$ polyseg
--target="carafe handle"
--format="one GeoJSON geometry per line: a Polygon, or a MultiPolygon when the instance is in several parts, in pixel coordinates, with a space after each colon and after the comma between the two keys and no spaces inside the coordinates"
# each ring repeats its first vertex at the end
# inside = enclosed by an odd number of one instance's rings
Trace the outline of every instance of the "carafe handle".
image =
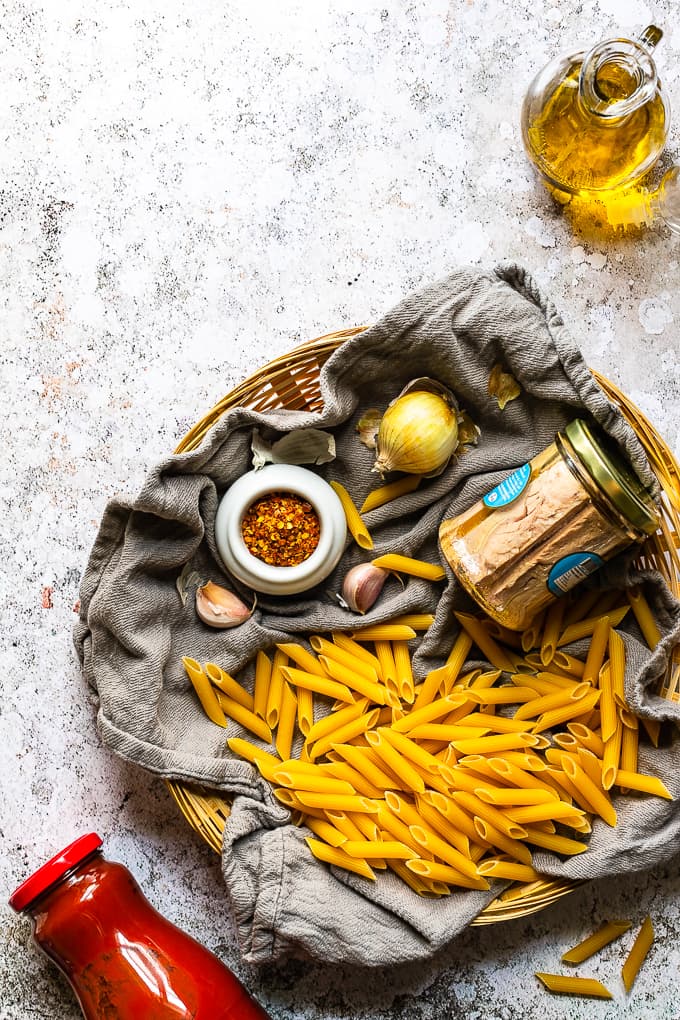
{"type": "Polygon", "coordinates": [[[586,54],[581,68],[579,80],[579,96],[588,113],[610,120],[626,117],[653,99],[657,88],[657,71],[651,53],[662,37],[662,30],[650,24],[636,40],[617,38],[599,43],[586,54]],[[625,77],[627,85],[621,97],[617,96],[611,75],[606,70],[615,71],[619,79],[625,77]]]}

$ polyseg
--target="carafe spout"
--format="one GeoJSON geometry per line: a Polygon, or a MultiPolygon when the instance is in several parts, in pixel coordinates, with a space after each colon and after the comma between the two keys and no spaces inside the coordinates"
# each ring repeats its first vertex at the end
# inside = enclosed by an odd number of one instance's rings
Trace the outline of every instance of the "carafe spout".
{"type": "Polygon", "coordinates": [[[649,25],[636,40],[618,38],[604,41],[593,47],[583,60],[579,80],[579,93],[582,104],[589,114],[612,121],[626,117],[653,99],[657,88],[657,71],[651,52],[661,39],[663,34],[657,26],[649,25]]]}

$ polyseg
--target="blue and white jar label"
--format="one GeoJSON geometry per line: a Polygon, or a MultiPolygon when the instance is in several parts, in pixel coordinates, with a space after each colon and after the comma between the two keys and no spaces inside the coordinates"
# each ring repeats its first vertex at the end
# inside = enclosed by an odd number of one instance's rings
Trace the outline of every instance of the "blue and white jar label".
{"type": "Polygon", "coordinates": [[[504,507],[511,503],[518,497],[528,484],[531,472],[530,464],[526,463],[512,473],[483,497],[483,502],[488,508],[495,509],[504,507]]]}
{"type": "Polygon", "coordinates": [[[591,552],[578,552],[563,557],[554,564],[549,573],[547,583],[548,588],[553,595],[560,596],[569,591],[584,579],[596,571],[603,565],[604,561],[599,555],[591,552]]]}

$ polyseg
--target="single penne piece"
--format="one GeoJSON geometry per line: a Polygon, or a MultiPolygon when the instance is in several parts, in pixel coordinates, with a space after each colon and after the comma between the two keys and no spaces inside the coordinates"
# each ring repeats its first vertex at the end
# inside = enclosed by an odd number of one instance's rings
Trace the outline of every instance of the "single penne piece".
{"type": "Polygon", "coordinates": [[[581,766],[596,786],[602,788],[603,761],[586,748],[578,747],[576,750],[576,758],[581,766]]]}
{"type": "Polygon", "coordinates": [[[372,841],[364,840],[362,841],[348,841],[343,844],[343,850],[351,856],[368,860],[377,858],[384,859],[409,860],[412,856],[412,850],[404,844],[396,840],[378,840],[372,841]]]}
{"type": "Polygon", "coordinates": [[[238,702],[228,697],[218,690],[216,694],[218,702],[224,714],[268,744],[272,743],[272,731],[265,721],[261,719],[238,702]]]}
{"type": "Polygon", "coordinates": [[[379,731],[402,756],[410,761],[428,778],[430,774],[439,775],[440,761],[406,735],[395,731],[388,726],[379,731]]]}
{"type": "Polygon", "coordinates": [[[473,889],[486,890],[490,888],[489,884],[485,879],[478,876],[473,877],[448,864],[419,858],[407,860],[406,866],[420,876],[449,884],[473,889]]]}
{"type": "Polygon", "coordinates": [[[599,673],[603,665],[609,641],[610,633],[614,633],[606,616],[602,616],[598,620],[593,632],[587,655],[582,676],[583,681],[595,685],[598,680],[599,673]]]}
{"type": "Polygon", "coordinates": [[[370,783],[364,776],[345,761],[323,763],[320,767],[324,774],[345,781],[351,788],[350,792],[355,792],[359,795],[373,799],[381,799],[385,790],[370,783]]]}
{"type": "Polygon", "coordinates": [[[331,810],[354,813],[375,813],[376,807],[372,800],[358,795],[303,791],[297,790],[297,796],[302,805],[327,811],[331,810]]]}
{"type": "Polygon", "coordinates": [[[323,819],[325,815],[324,811],[311,806],[305,806],[299,798],[297,792],[287,787],[274,787],[272,791],[275,798],[292,812],[297,812],[305,815],[310,815],[323,819]]]}
{"type": "Polygon", "coordinates": [[[221,707],[214,689],[198,661],[189,657],[183,657],[182,662],[201,705],[205,713],[212,722],[224,728],[227,728],[227,720],[221,707]]]}
{"type": "Polygon", "coordinates": [[[584,811],[562,801],[552,799],[543,803],[516,807],[508,807],[505,812],[508,818],[524,826],[547,820],[558,821],[566,825],[572,826],[573,821],[579,822],[584,816],[584,811]]]}
{"type": "Polygon", "coordinates": [[[590,810],[601,817],[608,825],[615,826],[617,818],[616,812],[609,798],[604,791],[596,786],[579,763],[566,754],[561,757],[562,769],[573,783],[590,806],[590,810]]]}
{"type": "Polygon", "coordinates": [[[290,759],[297,715],[297,698],[295,693],[288,683],[284,683],[283,687],[278,725],[275,740],[276,750],[282,759],[290,759]]]}
{"type": "Polygon", "coordinates": [[[479,838],[483,840],[489,845],[501,851],[507,855],[523,864],[532,865],[532,853],[522,840],[510,837],[504,832],[495,827],[488,819],[475,815],[474,820],[474,825],[479,838]]]}
{"type": "Polygon", "coordinates": [[[568,975],[555,975],[547,973],[536,972],[536,976],[548,990],[554,993],[609,999],[613,998],[611,993],[598,979],[577,977],[568,975]]]}
{"type": "Polygon", "coordinates": [[[520,720],[537,719],[540,715],[577,701],[587,695],[591,689],[588,684],[580,682],[572,686],[555,690],[550,694],[539,696],[520,705],[513,715],[513,719],[520,720]]]}
{"type": "Polygon", "coordinates": [[[315,760],[325,754],[336,745],[348,744],[352,740],[370,730],[376,725],[379,714],[379,709],[372,709],[332,731],[308,746],[311,759],[315,760]]]}
{"type": "Polygon", "coordinates": [[[363,645],[353,639],[347,634],[340,632],[333,632],[331,635],[333,643],[338,647],[350,653],[353,657],[361,660],[372,667],[378,677],[380,673],[380,665],[375,655],[363,645]]]}
{"type": "Polygon", "coordinates": [[[306,743],[310,744],[336,730],[341,726],[365,713],[368,706],[368,699],[360,699],[347,705],[336,712],[329,713],[315,722],[308,733],[306,743]]]}
{"type": "Polygon", "coordinates": [[[616,630],[611,630],[609,637],[609,659],[610,673],[613,697],[617,708],[627,708],[625,693],[625,667],[626,659],[625,646],[622,638],[616,630]]]}
{"type": "Polygon", "coordinates": [[[288,661],[286,653],[277,648],[273,657],[267,700],[267,708],[265,720],[272,730],[278,724],[284,680],[283,669],[288,661]]]}
{"type": "Polygon", "coordinates": [[[327,661],[333,660],[341,664],[347,669],[362,676],[371,681],[378,682],[379,676],[379,670],[366,660],[335,643],[319,635],[312,635],[309,639],[311,646],[318,656],[319,665],[325,670],[327,661]]]}
{"type": "Polygon", "coordinates": [[[449,865],[462,874],[474,879],[478,878],[476,865],[470,858],[463,854],[431,829],[421,824],[410,826],[411,834],[418,844],[441,861],[449,865]]]}
{"type": "Polygon", "coordinates": [[[395,481],[382,486],[368,493],[360,509],[361,514],[367,513],[384,505],[405,494],[412,492],[419,486],[422,476],[415,474],[408,474],[395,481]]]}
{"type": "Polygon", "coordinates": [[[289,666],[283,666],[281,670],[282,678],[297,687],[302,687],[346,703],[352,703],[354,699],[351,691],[346,685],[333,680],[325,676],[324,677],[289,666]]]}
{"type": "Polygon", "coordinates": [[[304,816],[304,824],[308,829],[322,840],[332,846],[337,847],[347,841],[347,836],[338,830],[332,823],[325,819],[321,819],[310,816],[304,816]]]}
{"type": "Polygon", "coordinates": [[[538,613],[521,633],[520,638],[522,650],[526,653],[539,646],[545,618],[545,610],[538,613]]]}
{"type": "Polygon", "coordinates": [[[504,685],[487,689],[471,688],[469,695],[470,699],[477,704],[491,705],[504,704],[517,704],[535,700],[540,696],[534,688],[527,686],[504,685]]]}
{"type": "Polygon", "coordinates": [[[615,784],[626,789],[642,792],[670,800],[674,799],[660,778],[639,773],[636,771],[630,771],[622,768],[616,770],[615,784]]]}
{"type": "Polygon", "coordinates": [[[582,678],[585,667],[585,662],[567,653],[562,649],[558,649],[555,653],[551,666],[552,670],[558,669],[565,674],[578,678],[582,678]]]}
{"type": "Polygon", "coordinates": [[[517,733],[526,731],[525,723],[520,720],[515,720],[506,716],[497,715],[482,711],[476,711],[460,719],[458,723],[454,725],[463,733],[467,730],[474,730],[479,732],[486,731],[497,733],[517,733]]]}
{"type": "Polygon", "coordinates": [[[415,697],[414,680],[411,662],[410,651],[406,642],[401,641],[399,642],[394,642],[392,646],[396,676],[396,683],[400,699],[408,705],[413,704],[415,697]]]}
{"type": "Polygon", "coordinates": [[[365,524],[347,489],[338,480],[331,480],[330,484],[340,500],[345,516],[348,529],[358,546],[365,550],[373,550],[373,541],[365,524]]]}
{"type": "Polygon", "coordinates": [[[566,607],[566,600],[559,598],[550,605],[546,611],[543,630],[541,637],[540,654],[541,662],[545,667],[550,664],[557,648],[557,642],[562,629],[563,619],[566,607]]]}
{"type": "Polygon", "coordinates": [[[537,788],[515,788],[511,787],[503,788],[478,787],[475,791],[475,795],[484,802],[498,807],[503,806],[511,807],[525,806],[549,803],[555,803],[555,798],[548,790],[537,788]]]}
{"type": "Polygon", "coordinates": [[[479,837],[474,825],[473,818],[449,797],[437,791],[428,790],[423,794],[419,796],[419,800],[431,806],[463,836],[468,840],[469,844],[479,842],[479,837]]]}
{"type": "Polygon", "coordinates": [[[526,842],[565,856],[572,856],[585,852],[588,848],[588,844],[557,834],[547,832],[535,825],[526,827],[527,834],[525,838],[526,842]]]}
{"type": "Polygon", "coordinates": [[[462,727],[456,724],[436,723],[422,723],[406,731],[413,739],[439,741],[445,744],[455,740],[469,738],[471,733],[482,735],[489,732],[489,728],[481,725],[475,728],[467,727],[462,727]]]}
{"type": "Polygon", "coordinates": [[[254,711],[254,698],[244,687],[235,680],[225,671],[215,663],[208,662],[204,664],[204,671],[213,685],[225,694],[242,705],[250,711],[254,711]]]}
{"type": "Polygon", "coordinates": [[[385,687],[378,682],[377,677],[370,679],[337,660],[329,658],[322,654],[318,659],[331,679],[338,681],[345,686],[380,705],[385,705],[387,701],[387,693],[385,687]]]}
{"type": "Polygon", "coordinates": [[[508,653],[488,634],[479,618],[467,613],[455,612],[455,617],[492,666],[499,670],[511,673],[515,673],[514,660],[510,658],[508,653]]]}
{"type": "Polygon", "coordinates": [[[273,782],[273,772],[282,766],[281,759],[260,748],[243,738],[228,738],[227,744],[234,754],[256,765],[261,773],[269,782],[273,782]]]}
{"type": "Polygon", "coordinates": [[[393,813],[385,802],[378,802],[377,819],[382,831],[387,831],[391,837],[411,848],[413,852],[411,856],[420,856],[422,848],[413,837],[407,824],[400,818],[393,813]]]}
{"type": "Polygon", "coordinates": [[[576,738],[580,745],[590,751],[597,757],[601,759],[604,751],[604,743],[599,735],[582,723],[574,722],[567,723],[567,730],[576,738]]]}
{"type": "Polygon", "coordinates": [[[290,770],[281,763],[272,775],[276,785],[292,789],[297,795],[302,791],[324,793],[322,792],[353,795],[357,792],[350,782],[333,777],[317,769],[316,773],[290,770]]]}
{"type": "Polygon", "coordinates": [[[649,648],[654,651],[661,638],[661,632],[654,618],[650,607],[640,587],[636,587],[626,590],[626,597],[635,617],[636,621],[649,648]]]}
{"type": "Polygon", "coordinates": [[[433,623],[435,618],[434,614],[428,613],[407,613],[392,617],[391,622],[396,625],[408,626],[416,630],[427,630],[433,623]]]}
{"type": "Polygon", "coordinates": [[[440,814],[432,804],[423,799],[422,795],[416,794],[416,801],[417,809],[423,820],[432,829],[465,856],[469,856],[469,838],[459,831],[447,818],[440,814]]]}
{"type": "Polygon", "coordinates": [[[583,962],[618,938],[631,928],[633,922],[627,921],[609,921],[604,924],[595,932],[563,954],[561,958],[563,963],[578,964],[583,962]]]}
{"type": "Polygon", "coordinates": [[[623,732],[625,728],[618,713],[616,715],[616,727],[613,733],[605,742],[604,750],[602,758],[602,776],[601,783],[604,790],[609,790],[615,782],[618,769],[620,765],[620,758],[623,739],[623,732]]]}
{"type": "Polygon", "coordinates": [[[349,813],[333,810],[327,810],[325,813],[328,821],[332,824],[344,835],[346,839],[355,840],[359,840],[363,839],[363,832],[357,825],[355,819],[358,816],[351,817],[349,813]]]}
{"type": "Polygon", "coordinates": [[[521,633],[509,629],[496,620],[489,618],[483,621],[487,631],[493,639],[502,644],[519,652],[524,652],[521,641],[521,633]]]}
{"type": "Polygon", "coordinates": [[[353,630],[350,635],[352,639],[358,642],[372,642],[384,640],[389,641],[407,641],[416,637],[416,632],[413,628],[400,625],[396,625],[386,622],[387,623],[370,625],[360,630],[353,630]]]}
{"type": "Polygon", "coordinates": [[[476,735],[459,739],[450,741],[457,752],[464,755],[471,754],[497,754],[504,751],[537,746],[538,741],[535,735],[525,732],[515,733],[511,732],[481,736],[476,735]]]}
{"type": "MultiPolygon", "coordinates": [[[[593,616],[577,622],[566,627],[560,636],[558,643],[558,647],[570,644],[583,638],[589,637],[593,634],[598,621],[603,617],[601,616],[593,616]]],[[[608,620],[611,627],[615,627],[619,626],[629,611],[630,606],[624,606],[611,610],[608,613],[604,614],[608,620]]]]}
{"type": "Polygon", "coordinates": [[[351,765],[355,770],[361,774],[370,785],[383,791],[394,788],[394,777],[380,768],[372,756],[372,750],[368,748],[361,748],[345,743],[332,743],[333,750],[351,765]]]}
{"type": "Polygon", "coordinates": [[[499,879],[504,879],[523,883],[537,881],[542,877],[532,866],[515,861],[498,858],[488,858],[478,864],[478,872],[481,876],[499,879]]]}
{"type": "Polygon", "coordinates": [[[396,680],[397,676],[391,642],[387,640],[376,640],[374,644],[376,656],[380,662],[381,670],[381,676],[384,683],[388,685],[393,684],[396,691],[396,680]]]}
{"type": "MultiPolygon", "coordinates": [[[[620,769],[626,772],[638,773],[638,754],[639,732],[637,724],[637,720],[634,716],[636,724],[635,727],[624,725],[622,732],[622,739],[619,758],[620,769]]],[[[627,788],[619,782],[617,769],[617,778],[613,781],[619,786],[622,793],[627,792],[627,788]]]]}
{"type": "Polygon", "coordinates": [[[536,721],[531,728],[531,732],[538,733],[552,729],[574,719],[579,718],[593,709],[599,700],[600,696],[600,690],[591,691],[579,700],[567,702],[562,706],[543,713],[536,721]]]}
{"type": "Polygon", "coordinates": [[[306,842],[312,853],[317,859],[340,868],[354,872],[363,877],[375,880],[376,876],[365,860],[351,857],[343,852],[341,847],[334,847],[317,840],[306,838],[306,842]]]}
{"type": "Polygon", "coordinates": [[[425,782],[422,776],[395,748],[388,739],[385,733],[385,727],[377,731],[373,730],[366,733],[366,738],[369,744],[390,769],[396,775],[406,784],[409,789],[415,792],[425,792],[425,782]]]}
{"type": "Polygon", "coordinates": [[[292,643],[281,643],[276,646],[278,650],[294,663],[298,667],[306,672],[324,677],[328,675],[316,656],[311,652],[302,646],[291,642],[292,643]]]}
{"type": "Polygon", "coordinates": [[[307,736],[314,722],[314,713],[313,692],[307,688],[297,687],[297,726],[304,738],[307,736]]]}
{"type": "Polygon", "coordinates": [[[631,949],[624,963],[621,973],[626,992],[630,992],[644,960],[648,954],[654,940],[654,932],[651,920],[647,915],[638,933],[631,949]]]}
{"type": "Polygon", "coordinates": [[[436,670],[427,676],[422,688],[415,703],[416,707],[420,707],[428,702],[439,693],[443,696],[449,694],[458,680],[473,643],[471,636],[462,628],[455,640],[444,665],[440,670],[436,670]]]}
{"type": "Polygon", "coordinates": [[[266,716],[266,712],[272,664],[270,659],[263,650],[259,650],[256,656],[253,705],[253,710],[258,717],[264,720],[266,716]]]}
{"type": "Polygon", "coordinates": [[[468,791],[456,791],[451,793],[451,798],[473,817],[485,820],[512,840],[521,840],[525,834],[525,829],[518,823],[509,818],[507,814],[490,804],[480,800],[477,796],[468,791]]]}
{"type": "Polygon", "coordinates": [[[440,565],[427,562],[398,554],[388,554],[377,557],[371,561],[373,565],[386,570],[390,570],[431,581],[443,580],[446,575],[444,568],[440,565]]]}
{"type": "Polygon", "coordinates": [[[441,882],[436,882],[422,877],[410,871],[403,861],[388,861],[388,867],[393,871],[415,892],[423,898],[436,899],[450,894],[449,886],[441,882]]]}

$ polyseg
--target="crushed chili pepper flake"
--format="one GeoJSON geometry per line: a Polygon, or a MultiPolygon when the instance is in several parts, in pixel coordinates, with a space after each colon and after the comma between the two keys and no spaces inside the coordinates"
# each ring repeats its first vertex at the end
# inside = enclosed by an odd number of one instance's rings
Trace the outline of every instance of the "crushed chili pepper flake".
{"type": "Polygon", "coordinates": [[[253,503],[245,513],[241,526],[243,539],[251,554],[266,563],[276,566],[295,566],[307,559],[317,547],[320,535],[320,524],[318,516],[311,503],[292,493],[284,492],[273,492],[253,503]]]}

